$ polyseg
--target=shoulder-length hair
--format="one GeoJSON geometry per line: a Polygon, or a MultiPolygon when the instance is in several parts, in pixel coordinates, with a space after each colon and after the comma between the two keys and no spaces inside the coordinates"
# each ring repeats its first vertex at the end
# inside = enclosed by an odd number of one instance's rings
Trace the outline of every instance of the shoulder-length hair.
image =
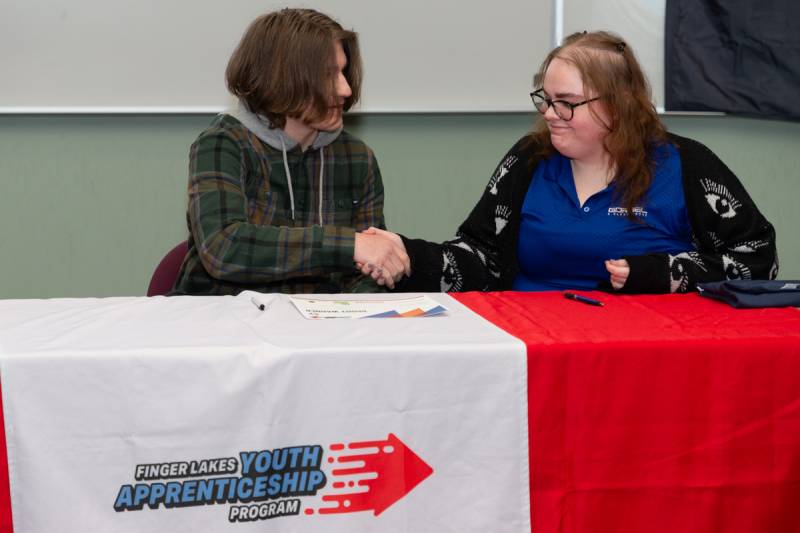
{"type": "Polygon", "coordinates": [[[326,15],[311,9],[291,9],[287,8],[261,16],[251,23],[229,61],[226,71],[226,80],[229,91],[244,101],[252,112],[264,115],[273,127],[284,128],[287,117],[298,118],[308,122],[324,120],[330,112],[331,100],[335,92],[335,43],[340,41],[348,61],[343,73],[353,93],[345,101],[343,110],[348,110],[359,100],[362,75],[362,66],[357,33],[343,29],[341,25],[326,15]]]}
{"type": "MultiPolygon", "coordinates": [[[[580,73],[585,88],[599,96],[608,113],[608,133],[603,140],[603,144],[615,169],[616,190],[622,203],[627,209],[629,218],[635,218],[633,208],[643,200],[652,181],[656,163],[656,148],[667,142],[666,130],[659,119],[652,103],[650,86],[632,50],[619,36],[608,31],[575,33],[568,36],[561,45],[549,53],[534,78],[534,85],[537,90],[542,87],[546,71],[553,59],[557,57],[574,65],[580,73]]],[[[556,152],[550,141],[550,133],[544,120],[540,120],[531,134],[531,140],[541,147],[538,155],[546,156],[556,152]]],[[[596,119],[601,119],[590,105],[590,110],[596,119]]]]}

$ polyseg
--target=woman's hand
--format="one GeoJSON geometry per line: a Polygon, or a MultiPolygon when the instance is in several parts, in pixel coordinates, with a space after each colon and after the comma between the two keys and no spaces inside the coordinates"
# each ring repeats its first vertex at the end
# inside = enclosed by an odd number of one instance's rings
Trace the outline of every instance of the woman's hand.
{"type": "Polygon", "coordinates": [[[622,289],[625,284],[630,273],[630,268],[628,262],[624,259],[610,259],[605,261],[605,266],[610,275],[610,280],[612,287],[616,290],[622,289]]]}

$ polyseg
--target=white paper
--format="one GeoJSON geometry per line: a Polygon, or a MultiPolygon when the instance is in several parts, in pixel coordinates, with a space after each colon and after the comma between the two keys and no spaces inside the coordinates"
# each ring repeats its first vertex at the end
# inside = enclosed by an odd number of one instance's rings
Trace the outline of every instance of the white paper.
{"type": "Polygon", "coordinates": [[[378,299],[370,298],[359,298],[348,294],[348,298],[290,296],[289,298],[304,318],[311,319],[336,318],[406,318],[432,316],[444,313],[448,310],[436,301],[425,295],[420,295],[378,299]]]}

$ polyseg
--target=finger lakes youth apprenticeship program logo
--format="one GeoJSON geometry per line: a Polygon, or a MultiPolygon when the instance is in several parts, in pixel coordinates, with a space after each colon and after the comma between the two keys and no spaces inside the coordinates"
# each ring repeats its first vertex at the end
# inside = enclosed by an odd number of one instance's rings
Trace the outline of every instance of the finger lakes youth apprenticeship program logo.
{"type": "Polygon", "coordinates": [[[247,522],[301,514],[302,499],[308,500],[302,514],[309,516],[372,511],[377,516],[412,490],[434,472],[432,468],[392,433],[384,440],[329,444],[327,458],[322,445],[302,445],[270,450],[242,451],[235,457],[135,465],[135,484],[125,484],[120,487],[113,507],[117,512],[168,509],[207,505],[228,505],[228,522],[247,522]]]}

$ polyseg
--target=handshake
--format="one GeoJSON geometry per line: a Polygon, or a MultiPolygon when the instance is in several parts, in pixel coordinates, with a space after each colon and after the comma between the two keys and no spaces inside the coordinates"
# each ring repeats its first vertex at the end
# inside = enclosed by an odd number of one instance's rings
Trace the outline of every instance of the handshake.
{"type": "Polygon", "coordinates": [[[366,275],[370,276],[380,285],[393,289],[395,283],[404,277],[411,275],[410,261],[401,238],[397,234],[372,227],[355,235],[355,242],[354,261],[357,269],[366,275]]]}

